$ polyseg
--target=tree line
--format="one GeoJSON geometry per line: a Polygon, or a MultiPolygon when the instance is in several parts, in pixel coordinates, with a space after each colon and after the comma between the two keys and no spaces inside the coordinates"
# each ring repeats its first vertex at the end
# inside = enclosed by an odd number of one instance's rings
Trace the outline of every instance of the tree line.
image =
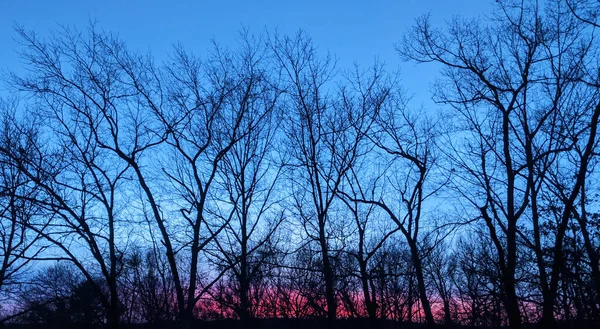
{"type": "Polygon", "coordinates": [[[200,57],[177,45],[166,60],[160,63],[151,55],[130,50],[121,38],[92,24],[84,31],[64,27],[45,37],[17,27],[24,72],[4,75],[5,86],[20,97],[1,101],[0,148],[0,292],[2,299],[2,323],[22,323],[61,327],[67,324],[117,328],[135,324],[175,324],[183,329],[197,326],[197,320],[237,319],[244,328],[261,318],[324,319],[331,329],[339,318],[366,318],[372,327],[384,320],[440,325],[522,328],[533,323],[540,327],[597,325],[600,320],[600,230],[597,178],[600,102],[599,4],[592,0],[509,1],[497,1],[496,9],[484,19],[455,18],[442,28],[434,26],[427,15],[419,18],[396,46],[400,58],[415,63],[436,63],[441,75],[431,89],[437,109],[413,108],[397,72],[376,61],[371,67],[338,68],[335,55],[321,52],[304,31],[291,36],[266,32],[257,36],[243,30],[232,47],[214,46],[200,57]]]}

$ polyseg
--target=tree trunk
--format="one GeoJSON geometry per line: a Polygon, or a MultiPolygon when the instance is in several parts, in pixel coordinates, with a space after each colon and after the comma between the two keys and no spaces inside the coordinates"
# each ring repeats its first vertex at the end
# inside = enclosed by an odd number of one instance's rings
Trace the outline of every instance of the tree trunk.
{"type": "Polygon", "coordinates": [[[446,297],[443,302],[444,306],[445,322],[446,325],[452,325],[452,322],[451,313],[449,300],[446,297]]]}
{"type": "Polygon", "coordinates": [[[242,230],[240,266],[240,276],[239,280],[240,290],[240,312],[239,314],[242,328],[250,328],[249,322],[250,318],[249,309],[250,306],[248,294],[249,294],[249,283],[247,265],[247,241],[246,226],[246,222],[244,219],[244,225],[242,226],[242,230]]]}
{"type": "Polygon", "coordinates": [[[359,262],[361,278],[361,282],[363,291],[363,296],[366,310],[371,323],[372,325],[377,317],[375,300],[373,300],[370,291],[369,286],[367,269],[366,262],[361,259],[359,262]]]}
{"type": "Polygon", "coordinates": [[[509,218],[507,241],[507,257],[506,266],[503,275],[503,285],[505,297],[505,307],[507,314],[510,328],[515,329],[522,329],[522,324],[521,315],[518,302],[518,298],[516,292],[516,285],[515,278],[517,254],[516,233],[517,228],[516,224],[516,220],[509,218]]]}
{"type": "Polygon", "coordinates": [[[326,292],[327,314],[329,328],[333,328],[335,325],[337,311],[337,307],[334,288],[334,281],[332,268],[330,262],[328,250],[328,246],[325,235],[325,224],[324,218],[320,218],[319,233],[319,237],[320,245],[322,253],[323,270],[326,292]]]}
{"type": "Polygon", "coordinates": [[[414,241],[409,240],[409,244],[411,251],[412,260],[416,275],[417,279],[417,286],[421,303],[423,308],[423,310],[428,328],[435,328],[435,322],[429,301],[427,297],[426,290],[425,280],[424,279],[422,263],[418,252],[418,248],[414,241]]]}

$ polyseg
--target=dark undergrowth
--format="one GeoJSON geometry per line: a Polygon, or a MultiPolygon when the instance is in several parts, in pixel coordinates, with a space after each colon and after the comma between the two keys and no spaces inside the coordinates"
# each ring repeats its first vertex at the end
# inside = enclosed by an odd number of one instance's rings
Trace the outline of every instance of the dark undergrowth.
{"type": "MultiPolygon", "coordinates": [[[[256,319],[243,326],[241,322],[236,320],[228,319],[229,320],[205,321],[197,321],[193,324],[192,329],[302,329],[329,329],[328,322],[326,319],[256,319]]],[[[365,329],[369,328],[382,329],[427,329],[427,325],[416,323],[410,323],[388,320],[383,320],[371,321],[367,319],[338,319],[335,323],[335,329],[365,329]]],[[[0,329],[74,329],[84,329],[103,328],[93,325],[87,324],[53,323],[27,324],[13,324],[0,324],[0,329]]],[[[541,328],[534,324],[528,324],[524,325],[524,329],[588,329],[600,329],[600,323],[587,321],[558,322],[551,328],[541,328]]],[[[176,322],[166,322],[165,323],[145,324],[121,324],[120,329],[179,329],[180,327],[176,322]]],[[[498,327],[482,327],[458,325],[445,325],[441,324],[436,326],[436,329],[490,329],[498,327]]]]}

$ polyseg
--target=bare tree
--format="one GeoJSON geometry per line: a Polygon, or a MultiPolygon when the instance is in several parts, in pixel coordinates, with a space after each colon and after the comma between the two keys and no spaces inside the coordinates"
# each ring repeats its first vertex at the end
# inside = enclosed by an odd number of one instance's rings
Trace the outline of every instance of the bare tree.
{"type": "Polygon", "coordinates": [[[248,86],[247,93],[236,95],[237,101],[245,107],[239,126],[239,139],[224,156],[217,174],[218,199],[223,201],[230,210],[220,212],[231,218],[222,218],[226,224],[220,237],[211,243],[209,253],[218,267],[229,270],[234,280],[237,299],[232,307],[244,326],[249,326],[248,321],[258,313],[251,294],[259,289],[262,276],[268,272],[268,267],[275,263],[275,249],[277,242],[277,231],[284,218],[281,210],[277,209],[277,203],[283,194],[276,192],[283,167],[278,159],[275,144],[279,137],[280,115],[277,102],[280,93],[275,77],[270,76],[270,72],[277,71],[269,67],[267,50],[261,38],[256,39],[244,32],[239,52],[234,59],[239,63],[240,74],[249,74],[246,78],[256,80],[248,86]]]}
{"type": "MultiPolygon", "coordinates": [[[[358,270],[357,275],[360,280],[365,309],[371,321],[377,319],[377,304],[374,291],[370,287],[370,272],[372,268],[372,259],[384,245],[387,239],[400,229],[372,219],[382,217],[376,206],[372,204],[362,204],[356,201],[366,193],[364,185],[366,178],[362,173],[370,171],[372,163],[369,155],[373,154],[373,143],[363,143],[356,146],[358,156],[355,164],[346,174],[345,180],[340,192],[341,199],[346,205],[350,216],[353,220],[357,236],[356,245],[350,248],[349,253],[357,262],[358,268],[353,270],[358,270]]],[[[373,67],[363,72],[357,66],[347,78],[347,85],[342,88],[340,97],[347,112],[351,114],[354,121],[350,121],[354,130],[353,134],[362,138],[366,141],[373,128],[376,119],[383,108],[392,96],[396,83],[395,78],[387,74],[383,65],[376,62],[373,67]]],[[[345,239],[352,240],[351,235],[345,239]]],[[[351,241],[345,242],[349,245],[351,241]]]]}
{"type": "Polygon", "coordinates": [[[287,150],[292,160],[297,178],[292,181],[297,191],[294,195],[296,209],[310,240],[318,243],[321,256],[321,271],[325,284],[325,294],[327,306],[327,316],[331,321],[335,320],[337,313],[337,303],[334,288],[334,271],[332,267],[330,240],[328,232],[328,216],[342,177],[339,169],[343,172],[348,164],[336,141],[336,130],[340,130],[339,123],[329,115],[328,110],[332,105],[324,86],[333,76],[334,68],[331,58],[319,59],[310,39],[300,31],[295,38],[277,37],[272,41],[271,47],[288,81],[285,90],[290,102],[285,105],[287,125],[284,129],[289,140],[287,150]],[[341,166],[336,166],[339,160],[341,166]]]}
{"type": "MultiPolygon", "coordinates": [[[[456,175],[455,187],[460,196],[478,212],[476,216],[484,221],[497,252],[502,274],[503,299],[511,328],[521,328],[522,319],[519,304],[517,273],[520,248],[532,250],[537,256],[540,285],[545,305],[544,317],[552,317],[552,306],[558,280],[562,239],[569,216],[565,213],[564,222],[557,229],[552,262],[558,261],[548,279],[539,228],[544,219],[540,215],[542,189],[546,189],[548,169],[561,162],[558,155],[572,150],[584,130],[595,135],[595,128],[585,127],[582,131],[576,123],[584,117],[590,118],[594,127],[595,121],[587,105],[594,97],[579,100],[575,95],[589,95],[578,81],[591,54],[592,44],[580,26],[561,7],[562,1],[549,2],[545,15],[536,2],[501,1],[490,26],[486,26],[476,21],[454,20],[446,33],[432,27],[426,17],[418,20],[417,25],[405,39],[400,50],[405,57],[420,62],[438,62],[444,66],[444,78],[438,85],[435,96],[437,100],[450,106],[458,116],[457,124],[467,138],[463,140],[456,133],[451,134],[446,151],[456,175]],[[531,234],[525,234],[522,225],[526,220],[533,229],[531,234]]],[[[568,186],[574,200],[579,192],[578,183],[563,183],[568,186]]]]}
{"type": "Polygon", "coordinates": [[[33,200],[49,212],[53,219],[46,227],[28,226],[63,252],[57,259],[71,260],[98,292],[107,311],[109,325],[116,328],[119,324],[121,304],[119,296],[118,279],[122,264],[123,251],[127,246],[128,226],[121,216],[121,211],[128,200],[123,192],[123,184],[131,164],[120,161],[109,145],[119,148],[127,145],[135,148],[138,141],[135,132],[142,125],[137,118],[120,118],[118,108],[132,106],[130,92],[120,82],[121,77],[110,54],[118,45],[117,41],[97,33],[91,26],[89,39],[84,38],[80,33],[66,28],[56,33],[47,41],[38,39],[35,33],[18,29],[24,48],[21,54],[31,70],[31,74],[21,77],[13,76],[14,86],[35,97],[34,112],[45,124],[41,132],[49,143],[30,146],[38,157],[22,160],[14,152],[10,155],[29,180],[44,193],[33,200]],[[101,287],[105,284],[109,288],[106,295],[101,287]],[[101,277],[103,282],[96,282],[101,277]]]}
{"type": "Polygon", "coordinates": [[[454,286],[452,282],[455,275],[456,267],[456,263],[451,257],[449,243],[443,241],[430,249],[432,249],[425,261],[425,272],[434,287],[438,297],[442,302],[443,321],[445,325],[452,325],[456,319],[455,315],[454,286]]]}
{"type": "Polygon", "coordinates": [[[21,309],[0,322],[21,321],[57,327],[64,323],[117,328],[136,323],[167,324],[191,329],[197,321],[238,319],[242,327],[254,327],[267,317],[305,320],[334,328],[338,317],[359,318],[376,327],[380,319],[458,325],[521,328],[536,321],[544,329],[560,322],[584,325],[600,317],[600,265],[597,178],[600,108],[600,65],[597,42],[598,6],[596,0],[505,1],[497,1],[497,11],[485,19],[467,21],[456,17],[445,30],[434,28],[427,16],[419,18],[397,49],[404,59],[441,64],[443,77],[434,86],[434,100],[444,107],[438,120],[423,109],[411,110],[395,73],[378,63],[366,70],[339,71],[333,56],[322,56],[306,33],[256,38],[243,30],[231,49],[215,44],[201,58],[176,45],[166,62],[157,65],[152,56],[129,51],[122,40],[91,25],[85,33],[64,27],[44,39],[17,27],[26,72],[7,76],[9,85],[23,96],[24,106],[0,103],[0,293],[20,303],[21,309]],[[51,261],[57,264],[28,275],[51,261]],[[454,231],[458,240],[444,240],[454,231]]]}
{"type": "Polygon", "coordinates": [[[86,326],[92,328],[101,328],[105,326],[106,311],[96,290],[91,282],[85,280],[80,271],[70,264],[58,263],[37,271],[33,276],[31,284],[24,288],[18,299],[21,306],[26,312],[16,314],[16,318],[24,320],[29,323],[50,328],[61,328],[67,326],[86,326]]]}
{"type": "MultiPolygon", "coordinates": [[[[39,207],[31,200],[35,200],[38,190],[18,166],[18,162],[12,158],[12,152],[17,150],[19,158],[23,159],[28,157],[27,151],[31,145],[30,134],[20,129],[28,129],[19,124],[20,120],[15,114],[10,105],[0,100],[1,121],[0,145],[0,293],[3,299],[11,296],[11,288],[16,285],[21,285],[25,283],[23,275],[31,268],[32,260],[41,259],[41,254],[47,246],[43,241],[40,234],[28,229],[40,214],[39,207]]],[[[29,128],[34,129],[35,123],[29,128]]]]}
{"type": "Polygon", "coordinates": [[[600,9],[600,5],[597,1],[591,0],[565,0],[565,4],[566,4],[570,11],[576,18],[584,23],[593,27],[600,27],[600,14],[599,16],[600,9]]]}
{"type": "MultiPolygon", "coordinates": [[[[23,56],[33,70],[30,76],[14,79],[18,87],[36,96],[39,111],[52,125],[48,128],[60,149],[49,157],[60,172],[51,183],[36,181],[50,197],[45,206],[56,213],[63,222],[55,226],[56,232],[44,232],[44,237],[60,246],[72,261],[91,279],[92,270],[80,261],[83,255],[69,251],[69,238],[71,233],[84,239],[89,245],[89,251],[110,288],[109,315],[111,323],[117,326],[119,301],[117,283],[123,253],[116,241],[126,244],[127,231],[119,229],[119,205],[128,202],[126,191],[140,189],[151,212],[136,215],[149,216],[157,227],[173,281],[179,316],[184,326],[190,325],[197,300],[231,267],[205,282],[198,281],[202,270],[209,270],[201,264],[202,251],[230,222],[237,208],[232,206],[224,216],[212,188],[222,161],[231,149],[263,123],[275,104],[277,93],[268,79],[256,46],[248,43],[237,52],[226,51],[216,46],[204,64],[181,48],[176,48],[172,62],[160,70],[150,58],[129,52],[120,40],[109,34],[97,32],[92,26],[87,36],[67,28],[56,34],[47,42],[38,39],[34,34],[20,30],[25,49],[23,56]],[[72,229],[69,235],[58,230],[64,225],[72,229]]],[[[29,179],[36,179],[35,172],[29,172],[29,179]]]]}
{"type": "Polygon", "coordinates": [[[434,150],[435,125],[425,117],[409,111],[406,102],[401,93],[395,91],[383,105],[382,109],[376,119],[376,124],[369,136],[370,141],[377,147],[378,152],[374,152],[372,163],[376,163],[379,169],[370,183],[370,189],[363,188],[352,201],[374,205],[386,213],[399,229],[408,244],[411,255],[411,261],[415,271],[419,296],[427,324],[434,327],[435,323],[426,290],[426,285],[422,261],[425,255],[421,249],[422,238],[420,234],[424,202],[440,188],[432,184],[428,187],[428,178],[431,174],[435,159],[434,150]]]}
{"type": "Polygon", "coordinates": [[[495,257],[495,253],[485,233],[477,233],[486,230],[485,226],[482,230],[475,230],[470,237],[462,237],[455,246],[453,251],[456,268],[455,275],[451,278],[459,299],[459,319],[463,324],[473,326],[481,326],[500,327],[506,317],[500,296],[501,287],[499,263],[495,257]]]}
{"type": "Polygon", "coordinates": [[[120,277],[123,303],[126,312],[123,316],[123,323],[145,323],[153,325],[170,321],[177,315],[176,308],[175,292],[173,286],[173,281],[168,264],[164,256],[156,246],[149,248],[143,245],[132,247],[125,256],[123,272],[120,277]]]}
{"type": "MultiPolygon", "coordinates": [[[[220,234],[225,232],[224,239],[231,238],[234,217],[248,223],[249,210],[239,208],[251,206],[252,196],[248,194],[248,189],[255,189],[263,169],[256,170],[254,179],[243,177],[243,183],[250,185],[240,187],[235,185],[240,183],[233,175],[246,175],[255,158],[247,148],[265,148],[264,140],[255,141],[256,135],[271,118],[278,94],[266,70],[260,42],[253,42],[246,34],[242,36],[239,49],[228,51],[215,45],[212,54],[202,66],[200,61],[180,48],[176,49],[175,62],[167,68],[169,103],[159,111],[159,116],[166,126],[169,133],[166,142],[173,161],[164,164],[162,170],[177,197],[174,201],[176,207],[174,215],[179,217],[181,236],[160,228],[163,241],[178,239],[182,245],[172,252],[178,253],[185,249],[190,264],[186,274],[189,280],[186,294],[178,297],[178,303],[186,302],[180,308],[184,320],[189,322],[198,299],[228,271],[239,265],[240,257],[230,258],[216,276],[205,282],[198,282],[202,269],[209,273],[207,267],[200,268],[201,252],[212,242],[219,251],[225,251],[225,241],[214,240],[220,234]],[[227,166],[236,168],[222,183],[230,187],[228,200],[234,203],[221,202],[216,184],[220,170],[226,170],[227,166]],[[243,158],[236,163],[236,156],[243,158]]],[[[162,222],[160,211],[156,205],[153,211],[156,220],[162,222]]],[[[247,239],[243,244],[246,249],[249,245],[247,239]]],[[[245,257],[250,257],[247,249],[245,257]]]]}
{"type": "Polygon", "coordinates": [[[287,100],[285,107],[287,124],[284,128],[288,141],[285,151],[290,158],[291,177],[294,205],[309,242],[316,242],[319,248],[321,266],[320,270],[325,284],[325,297],[327,305],[327,316],[332,326],[337,314],[337,300],[335,290],[335,270],[333,265],[335,230],[332,225],[333,213],[340,186],[362,151],[361,144],[365,139],[365,134],[372,121],[372,117],[366,112],[372,108],[358,107],[348,102],[344,89],[338,92],[330,85],[336,72],[333,60],[330,56],[319,58],[315,47],[305,33],[300,32],[293,38],[275,36],[271,42],[271,48],[286,78],[285,89],[287,100]]]}

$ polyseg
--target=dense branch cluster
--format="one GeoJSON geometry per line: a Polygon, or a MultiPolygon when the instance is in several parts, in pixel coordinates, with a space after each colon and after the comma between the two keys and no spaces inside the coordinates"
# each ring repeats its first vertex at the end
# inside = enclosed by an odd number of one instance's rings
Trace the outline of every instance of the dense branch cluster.
{"type": "Polygon", "coordinates": [[[337,318],[365,318],[372,327],[389,320],[413,323],[519,328],[535,322],[545,329],[557,324],[592,325],[600,323],[600,215],[597,180],[600,107],[599,3],[587,0],[498,1],[497,10],[484,20],[453,19],[444,29],[433,26],[427,16],[421,17],[396,47],[401,57],[416,63],[438,63],[442,78],[434,84],[433,97],[440,109],[412,109],[396,74],[379,62],[368,68],[339,69],[334,56],[320,53],[305,32],[287,36],[266,33],[258,38],[243,30],[232,49],[216,45],[200,58],[177,45],[165,63],[130,50],[120,38],[91,26],[86,32],[64,28],[44,38],[18,27],[25,73],[6,76],[5,83],[20,96],[19,102],[4,100],[0,103],[0,287],[2,322],[63,327],[67,324],[117,328],[139,323],[194,328],[199,320],[237,319],[243,327],[253,327],[257,319],[326,319],[323,324],[333,329],[337,318]]]}

